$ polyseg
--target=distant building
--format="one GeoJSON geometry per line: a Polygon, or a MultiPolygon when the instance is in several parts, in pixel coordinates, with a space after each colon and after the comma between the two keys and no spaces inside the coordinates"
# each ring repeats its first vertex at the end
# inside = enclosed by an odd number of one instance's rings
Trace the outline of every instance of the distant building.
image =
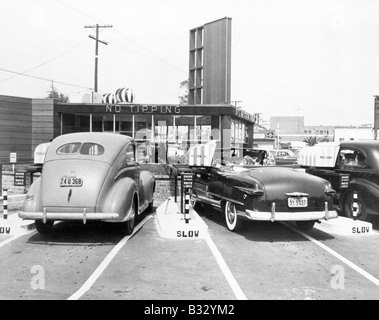
{"type": "Polygon", "coordinates": [[[325,139],[329,141],[357,140],[368,139],[374,139],[374,132],[371,124],[356,126],[325,126],[321,125],[315,126],[304,126],[304,116],[276,116],[270,118],[270,130],[275,132],[275,148],[289,148],[293,147],[296,148],[305,146],[304,139],[308,137],[315,137],[319,139],[325,139]]]}
{"type": "Polygon", "coordinates": [[[335,141],[360,140],[373,140],[374,138],[374,133],[373,126],[371,125],[362,125],[360,126],[339,126],[335,127],[334,140],[335,141]]]}
{"type": "Polygon", "coordinates": [[[319,135],[324,136],[334,137],[334,134],[335,126],[324,126],[321,125],[317,126],[304,126],[304,135],[319,136],[319,135]]]}
{"type": "Polygon", "coordinates": [[[276,116],[270,118],[270,129],[275,131],[281,135],[284,134],[303,134],[304,132],[304,117],[302,116],[276,116]]]}

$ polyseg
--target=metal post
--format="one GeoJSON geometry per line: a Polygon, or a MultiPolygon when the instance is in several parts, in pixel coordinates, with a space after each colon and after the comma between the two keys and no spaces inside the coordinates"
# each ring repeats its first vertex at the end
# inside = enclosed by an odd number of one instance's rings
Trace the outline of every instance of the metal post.
{"type": "Polygon", "coordinates": [[[176,204],[177,202],[177,174],[175,174],[174,181],[174,200],[176,204]]]}
{"type": "Polygon", "coordinates": [[[0,164],[0,193],[2,189],[2,164],[0,164]]]}
{"type": "Polygon", "coordinates": [[[182,173],[181,176],[181,198],[180,202],[181,208],[180,212],[183,213],[184,213],[184,186],[183,188],[184,177],[182,173]]]}
{"type": "Polygon", "coordinates": [[[185,223],[189,223],[189,208],[190,198],[190,194],[189,189],[186,189],[185,192],[185,208],[184,213],[185,223]]]}
{"type": "Polygon", "coordinates": [[[3,218],[5,221],[8,217],[8,200],[7,193],[8,189],[4,188],[3,191],[3,218]]]}
{"type": "Polygon", "coordinates": [[[99,36],[99,26],[100,25],[96,24],[96,37],[95,54],[95,66],[94,83],[94,91],[97,92],[98,92],[98,56],[99,40],[98,42],[99,36]]]}

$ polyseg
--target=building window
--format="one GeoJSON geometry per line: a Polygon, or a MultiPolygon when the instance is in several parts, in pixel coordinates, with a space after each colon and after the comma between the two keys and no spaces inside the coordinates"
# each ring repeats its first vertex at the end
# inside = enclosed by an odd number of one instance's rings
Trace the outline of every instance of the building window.
{"type": "Polygon", "coordinates": [[[139,114],[134,116],[134,125],[135,133],[134,138],[137,142],[141,141],[145,141],[147,139],[151,141],[153,140],[154,136],[152,129],[152,115],[149,114],[145,115],[141,115],[139,114]]]}

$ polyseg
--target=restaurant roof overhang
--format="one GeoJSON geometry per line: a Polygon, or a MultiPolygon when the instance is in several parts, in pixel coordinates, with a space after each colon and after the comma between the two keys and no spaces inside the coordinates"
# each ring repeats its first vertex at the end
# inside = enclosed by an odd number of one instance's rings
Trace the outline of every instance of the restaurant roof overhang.
{"type": "Polygon", "coordinates": [[[212,116],[221,115],[228,115],[242,120],[248,123],[254,124],[255,120],[254,115],[248,113],[230,104],[204,105],[172,104],[146,104],[124,103],[109,104],[99,103],[61,103],[57,102],[54,104],[55,112],[73,114],[146,114],[169,115],[208,115],[212,116]]]}

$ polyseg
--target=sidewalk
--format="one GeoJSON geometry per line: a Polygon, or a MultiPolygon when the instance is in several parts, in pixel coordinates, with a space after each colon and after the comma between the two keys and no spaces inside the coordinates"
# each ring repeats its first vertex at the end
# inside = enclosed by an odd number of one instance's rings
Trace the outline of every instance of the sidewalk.
{"type": "Polygon", "coordinates": [[[163,202],[156,210],[157,223],[158,231],[161,237],[172,239],[185,240],[204,238],[208,233],[208,227],[202,219],[190,205],[189,212],[186,216],[180,212],[180,202],[175,203],[174,197],[171,197],[163,202]]]}
{"type": "MultiPolygon", "coordinates": [[[[13,195],[8,195],[7,198],[8,198],[7,201],[8,212],[11,210],[19,210],[22,208],[26,195],[27,194],[15,194],[13,195]]],[[[4,205],[3,196],[0,196],[0,209],[1,215],[3,212],[3,207],[4,205]]]]}
{"type": "Polygon", "coordinates": [[[0,236],[2,235],[6,235],[13,236],[27,233],[31,230],[35,230],[35,222],[32,220],[24,220],[18,217],[18,211],[20,210],[13,210],[8,212],[7,219],[4,219],[4,217],[3,213],[1,213],[0,218],[0,236]]]}

